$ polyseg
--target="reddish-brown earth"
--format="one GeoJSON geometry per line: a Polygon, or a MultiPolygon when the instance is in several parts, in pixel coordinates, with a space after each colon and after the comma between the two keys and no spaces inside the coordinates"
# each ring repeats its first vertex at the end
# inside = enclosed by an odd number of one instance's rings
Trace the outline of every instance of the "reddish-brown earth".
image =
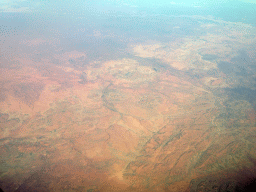
{"type": "MultiPolygon", "coordinates": [[[[118,191],[122,192],[139,191],[179,191],[232,190],[240,183],[247,183],[238,175],[248,170],[255,170],[256,146],[256,133],[255,106],[251,100],[232,98],[226,92],[225,88],[236,85],[227,76],[218,69],[217,62],[204,60],[201,54],[217,54],[224,61],[230,60],[237,48],[232,49],[222,41],[231,38],[213,34],[208,34],[197,39],[187,39],[183,42],[177,41],[172,44],[132,45],[132,52],[136,57],[113,60],[89,62],[84,65],[80,63],[87,62],[87,53],[75,50],[63,53],[49,53],[49,57],[39,60],[33,59],[31,55],[22,52],[11,59],[12,65],[3,62],[0,69],[0,83],[1,87],[0,98],[0,187],[5,191],[86,191],[90,192],[105,191],[118,191]],[[166,65],[157,69],[150,65],[146,65],[137,58],[157,58],[166,65]],[[217,76],[210,74],[211,69],[218,72],[217,76]],[[195,75],[190,75],[186,70],[191,70],[195,75]],[[74,68],[73,62],[80,64],[74,68]]],[[[33,39],[22,46],[36,46],[47,41],[38,39],[33,39]]],[[[241,36],[239,43],[250,42],[241,36]]],[[[247,177],[253,180],[254,172],[247,177]]],[[[234,38],[235,34],[228,34],[234,38]]]]}
{"type": "MultiPolygon", "coordinates": [[[[189,186],[190,180],[218,173],[221,174],[242,164],[247,154],[255,155],[255,110],[247,111],[239,121],[246,129],[238,127],[236,131],[231,128],[224,128],[218,125],[222,120],[217,118],[221,108],[215,108],[216,97],[197,83],[192,83],[185,78],[174,76],[163,71],[157,72],[148,67],[143,67],[140,71],[140,64],[134,60],[125,59],[117,61],[109,61],[94,70],[92,65],[80,71],[66,67],[57,67],[48,63],[45,68],[30,65],[29,59],[19,59],[24,61],[22,69],[1,69],[1,80],[3,87],[3,96],[1,102],[1,160],[2,164],[1,173],[1,186],[4,191],[128,191],[185,191],[189,186]],[[82,72],[86,74],[86,80],[81,85],[80,80],[82,72]],[[133,73],[130,77],[125,76],[127,69],[133,73]]],[[[228,126],[232,127],[233,119],[225,120],[228,126]]]]}

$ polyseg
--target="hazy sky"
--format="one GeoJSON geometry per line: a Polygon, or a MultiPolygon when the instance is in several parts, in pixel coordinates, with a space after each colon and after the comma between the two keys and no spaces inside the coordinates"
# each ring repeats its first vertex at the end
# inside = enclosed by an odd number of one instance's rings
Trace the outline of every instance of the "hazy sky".
{"type": "Polygon", "coordinates": [[[94,4],[106,4],[117,5],[136,6],[140,6],[163,5],[175,5],[192,6],[205,7],[222,5],[229,6],[236,6],[242,2],[256,3],[256,0],[181,0],[183,1],[177,0],[157,0],[159,1],[153,0],[97,0],[99,1],[91,0],[87,1],[75,0],[57,0],[53,1],[47,0],[36,0],[32,1],[22,0],[0,0],[0,12],[21,12],[36,11],[46,9],[46,10],[50,8],[49,5],[52,5],[69,8],[84,8],[82,7],[94,4]]]}
{"type": "Polygon", "coordinates": [[[52,1],[48,0],[35,0],[31,1],[25,0],[0,0],[0,13],[24,13],[33,14],[28,17],[34,19],[45,19],[51,22],[59,21],[64,22],[72,21],[82,17],[86,17],[91,14],[95,15],[108,16],[110,15],[117,16],[121,14],[135,15],[148,13],[151,14],[161,14],[174,16],[181,15],[203,15],[205,16],[210,15],[216,18],[234,22],[243,22],[256,25],[256,21],[255,17],[256,13],[256,0],[157,0],[95,0],[89,0],[85,1],[77,0],[56,0],[52,1]]]}

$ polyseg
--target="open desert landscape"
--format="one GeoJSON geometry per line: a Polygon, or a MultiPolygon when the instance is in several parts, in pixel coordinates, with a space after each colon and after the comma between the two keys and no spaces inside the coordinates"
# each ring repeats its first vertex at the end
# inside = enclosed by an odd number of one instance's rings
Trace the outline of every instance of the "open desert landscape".
{"type": "MultiPolygon", "coordinates": [[[[99,192],[143,192],[152,191],[156,192],[243,191],[256,180],[256,24],[227,20],[207,15],[170,15],[151,13],[126,5],[129,11],[136,9],[132,12],[120,12],[109,6],[102,11],[88,10],[87,15],[71,13],[61,6],[57,11],[67,11],[67,16],[41,12],[37,14],[28,6],[15,8],[3,6],[0,18],[0,103],[0,187],[4,192],[76,191],[99,192]]],[[[98,5],[91,5],[92,8],[104,9],[98,5]]]]}

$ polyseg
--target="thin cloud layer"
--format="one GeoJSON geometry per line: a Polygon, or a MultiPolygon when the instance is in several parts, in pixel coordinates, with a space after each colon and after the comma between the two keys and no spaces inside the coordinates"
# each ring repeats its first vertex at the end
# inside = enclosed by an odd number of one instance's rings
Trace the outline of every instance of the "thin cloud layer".
{"type": "Polygon", "coordinates": [[[26,0],[2,0],[0,3],[0,12],[30,12],[31,10],[31,6],[34,5],[30,3],[26,0]]]}

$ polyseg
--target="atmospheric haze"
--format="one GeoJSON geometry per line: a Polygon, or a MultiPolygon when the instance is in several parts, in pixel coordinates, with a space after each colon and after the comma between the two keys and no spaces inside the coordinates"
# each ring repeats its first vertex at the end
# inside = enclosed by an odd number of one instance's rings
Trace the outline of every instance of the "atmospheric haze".
{"type": "Polygon", "coordinates": [[[185,192],[217,191],[222,192],[246,191],[255,186],[256,168],[256,3],[252,1],[203,1],[175,0],[171,1],[107,0],[85,1],[1,0],[0,5],[0,188],[5,192],[77,191],[94,192],[185,192]]]}

